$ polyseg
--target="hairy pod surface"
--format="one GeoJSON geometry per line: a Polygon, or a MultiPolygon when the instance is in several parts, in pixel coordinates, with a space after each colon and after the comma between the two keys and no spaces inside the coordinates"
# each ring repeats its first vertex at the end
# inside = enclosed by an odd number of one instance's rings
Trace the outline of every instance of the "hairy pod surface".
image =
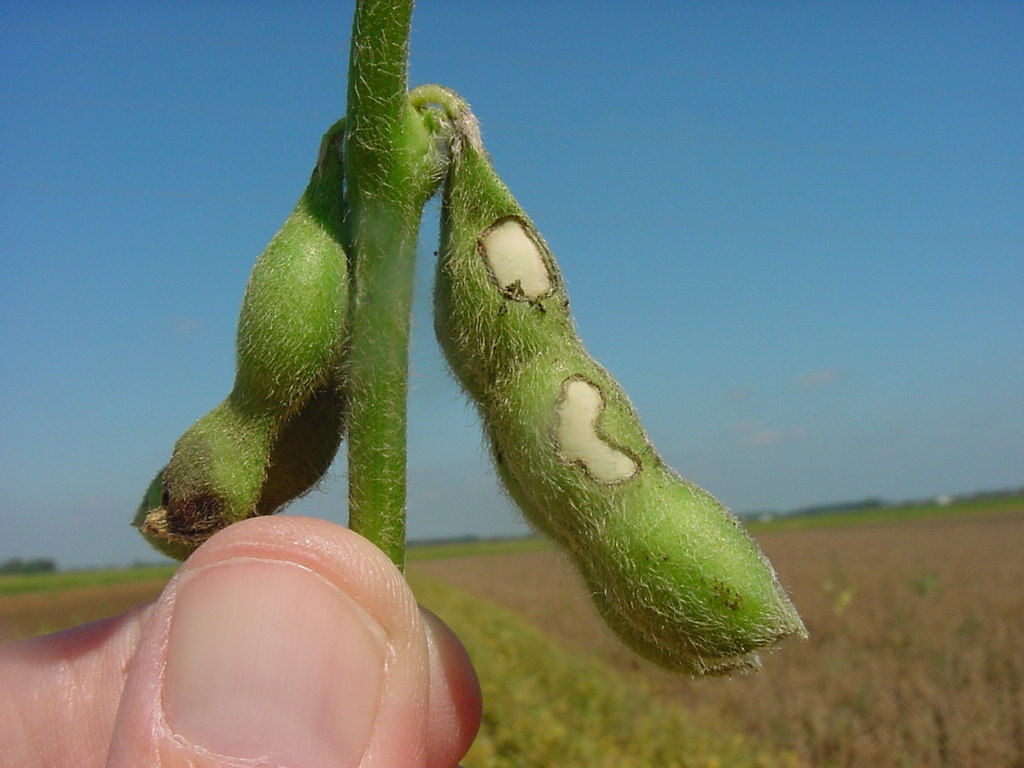
{"type": "Polygon", "coordinates": [[[343,430],[344,394],[340,367],[348,297],[348,264],[342,245],[342,122],[325,134],[316,167],[300,201],[255,264],[248,281],[238,321],[235,383],[228,397],[186,431],[176,443],[172,457],[150,485],[133,522],[156,548],[182,560],[218,529],[243,518],[271,513],[311,488],[327,470],[337,450],[343,430]]]}
{"type": "Polygon", "coordinates": [[[435,290],[435,330],[449,364],[481,412],[499,477],[531,523],[566,549],[581,571],[601,616],[631,648],[662,666],[696,675],[756,667],[756,651],[790,635],[805,636],[804,627],[766,558],[728,510],[705,491],[677,476],[657,455],[621,386],[584,350],[573,325],[563,278],[547,245],[494,170],[476,134],[469,133],[455,138],[443,197],[441,242],[435,290]]]}

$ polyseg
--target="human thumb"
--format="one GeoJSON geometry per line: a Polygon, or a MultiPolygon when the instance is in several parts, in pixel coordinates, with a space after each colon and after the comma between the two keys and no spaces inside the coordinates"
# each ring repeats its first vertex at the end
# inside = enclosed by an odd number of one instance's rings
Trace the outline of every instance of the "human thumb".
{"type": "MultiPolygon", "coordinates": [[[[475,726],[457,722],[465,713],[454,712],[446,723],[429,718],[431,653],[420,611],[400,572],[366,540],[337,525],[307,518],[279,517],[243,521],[217,534],[187,560],[154,607],[130,666],[115,725],[108,767],[159,765],[163,768],[259,765],[278,768],[357,768],[439,765],[431,740],[451,741],[452,733],[475,732],[475,726]]],[[[453,677],[475,682],[471,671],[462,670],[453,677]]]]}

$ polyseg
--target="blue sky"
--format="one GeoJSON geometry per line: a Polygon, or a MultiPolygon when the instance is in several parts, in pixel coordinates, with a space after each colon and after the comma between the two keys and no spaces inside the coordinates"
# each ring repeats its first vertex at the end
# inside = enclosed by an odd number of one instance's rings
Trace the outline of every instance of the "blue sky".
{"type": "MultiPolygon", "coordinates": [[[[1024,484],[1024,6],[1018,3],[636,4],[421,0],[413,21],[411,83],[443,82],[471,101],[497,167],[561,260],[581,335],[592,353],[621,380],[667,462],[738,511],[780,509],[866,496],[900,499],[1024,484]]],[[[37,4],[0,6],[0,556],[55,556],[65,567],[155,558],[128,523],[147,483],[184,429],[226,395],[233,378],[233,329],[248,270],[304,188],[322,131],[343,112],[351,3],[37,4]]],[[[410,409],[410,536],[503,535],[525,530],[488,468],[475,415],[449,378],[432,339],[429,298],[438,205],[431,203],[423,223],[414,329],[410,409]]],[[[291,510],[345,521],[344,460],[320,489],[291,510]]]]}

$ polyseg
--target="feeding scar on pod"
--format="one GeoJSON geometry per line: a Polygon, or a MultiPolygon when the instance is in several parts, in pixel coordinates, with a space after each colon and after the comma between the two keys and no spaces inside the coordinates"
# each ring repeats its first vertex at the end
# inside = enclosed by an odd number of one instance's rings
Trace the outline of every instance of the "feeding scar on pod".
{"type": "Polygon", "coordinates": [[[550,293],[552,287],[548,269],[536,244],[519,221],[512,219],[506,219],[489,230],[480,239],[481,250],[500,289],[504,292],[512,290],[517,283],[523,299],[536,300],[550,293]]]}
{"type": "Polygon", "coordinates": [[[597,432],[596,421],[605,407],[600,391],[596,385],[578,378],[569,378],[563,385],[563,396],[557,407],[557,422],[555,437],[559,457],[569,463],[580,462],[590,476],[599,482],[609,484],[627,480],[638,472],[638,464],[632,457],[608,444],[597,432]]]}

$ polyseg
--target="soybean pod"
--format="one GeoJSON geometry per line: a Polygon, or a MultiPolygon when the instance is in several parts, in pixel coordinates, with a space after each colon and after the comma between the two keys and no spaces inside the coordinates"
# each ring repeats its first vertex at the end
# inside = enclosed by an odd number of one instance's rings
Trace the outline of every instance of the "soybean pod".
{"type": "Polygon", "coordinates": [[[564,279],[545,241],[494,170],[472,119],[463,119],[453,141],[442,203],[441,239],[435,289],[435,332],[452,369],[479,409],[499,477],[530,522],[564,548],[581,572],[601,616],[629,647],[664,667],[697,675],[758,666],[756,651],[790,635],[806,636],[803,625],[771,566],[733,515],[707,492],[676,475],[656,453],[622,387],[584,350],[571,317],[564,279]]]}
{"type": "Polygon", "coordinates": [[[269,514],[310,489],[328,469],[341,440],[345,407],[341,363],[348,296],[348,264],[342,244],[342,162],[343,120],[326,132],[312,177],[295,208],[255,264],[248,281],[239,316],[236,349],[236,377],[229,397],[190,427],[176,443],[170,460],[151,483],[133,522],[157,549],[182,560],[219,528],[251,516],[269,514]]]}

